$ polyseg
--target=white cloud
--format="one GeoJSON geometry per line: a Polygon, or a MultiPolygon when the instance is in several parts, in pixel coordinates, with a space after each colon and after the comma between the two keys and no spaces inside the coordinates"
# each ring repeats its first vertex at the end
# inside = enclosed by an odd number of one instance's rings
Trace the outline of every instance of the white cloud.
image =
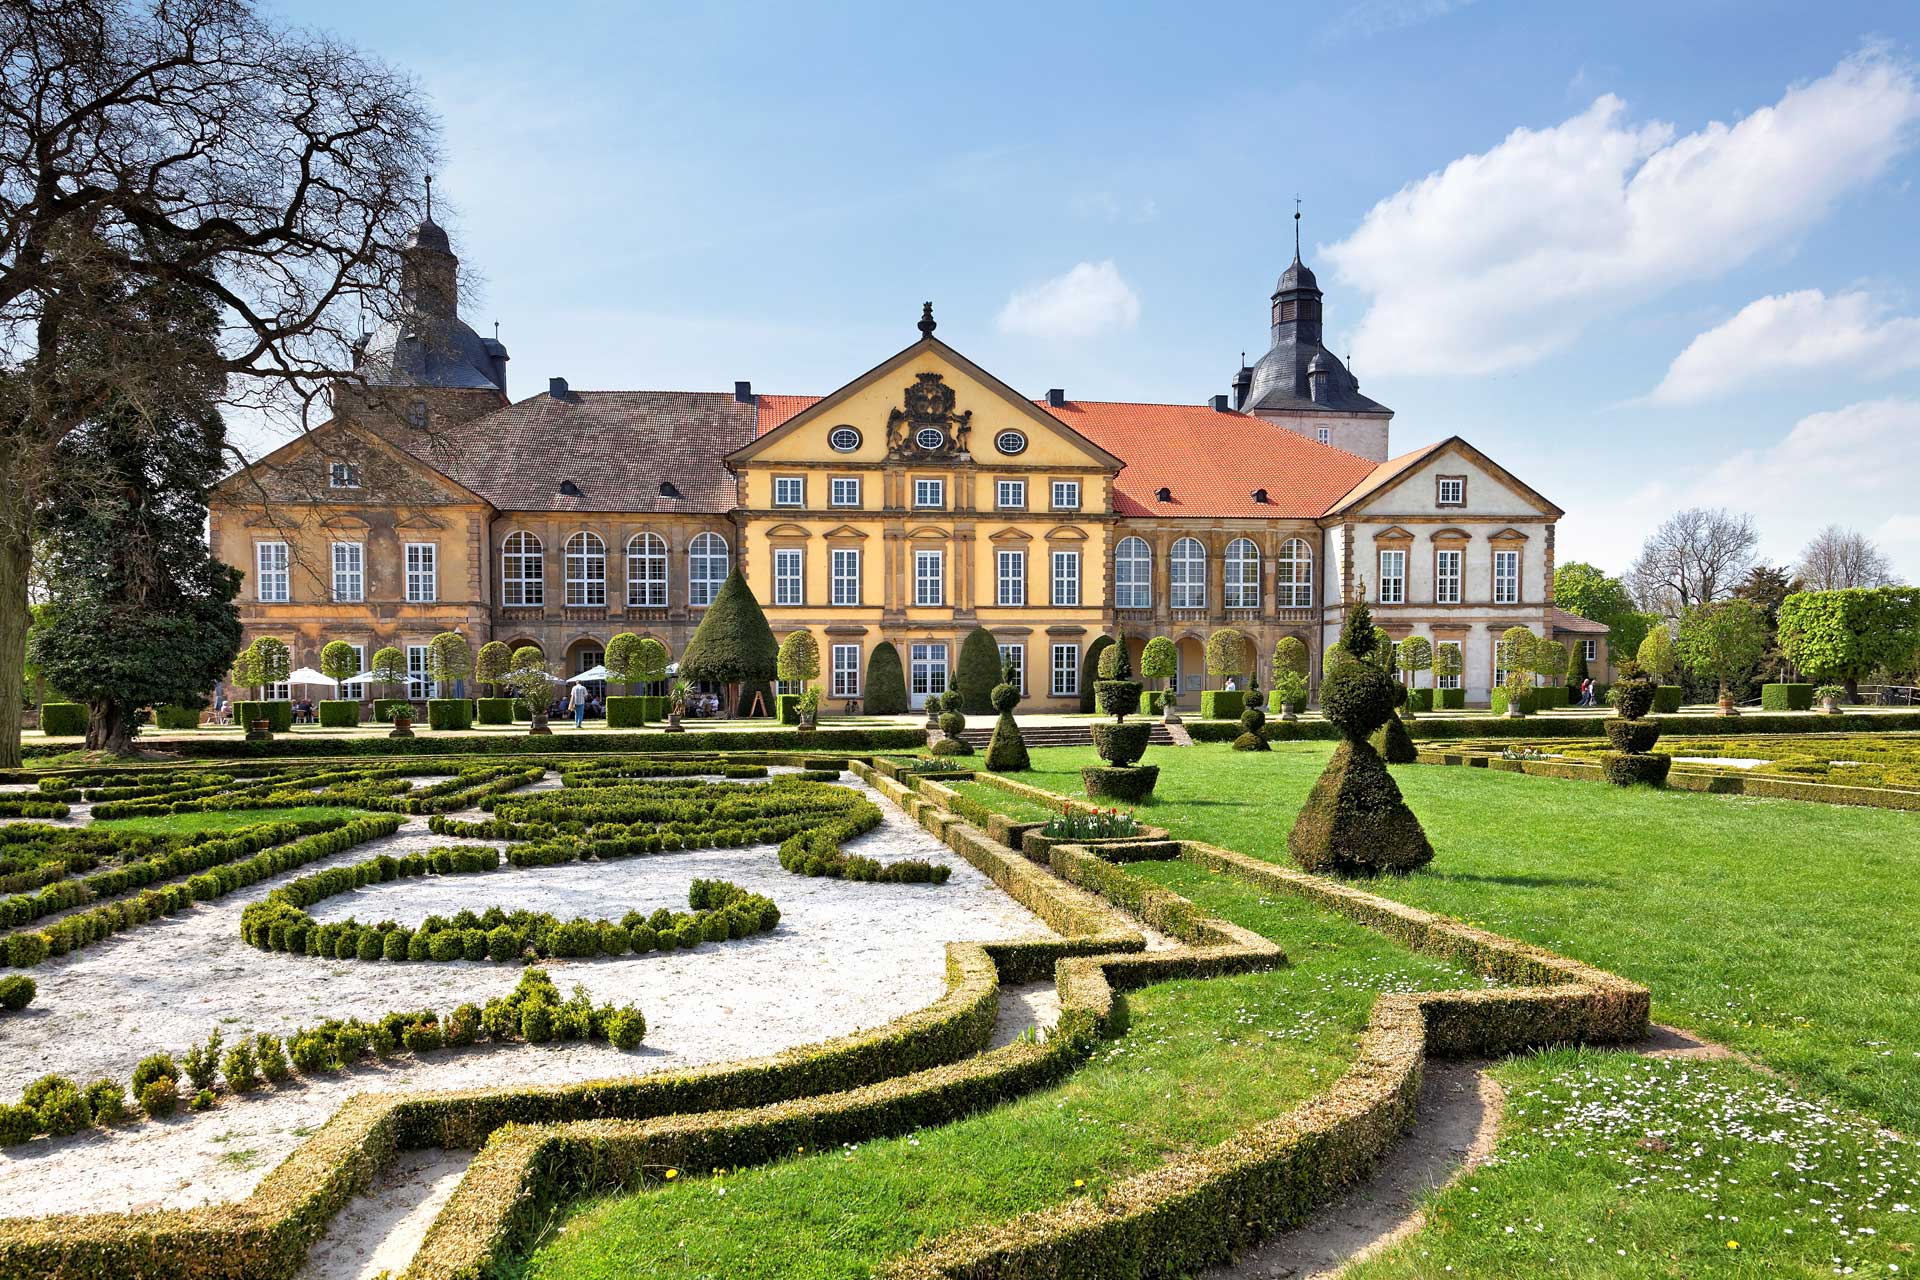
{"type": "Polygon", "coordinates": [[[1140,300],[1111,259],[1096,263],[1083,261],[1062,275],[1014,293],[998,315],[997,324],[1003,332],[1050,339],[1083,338],[1136,325],[1140,312],[1140,300]]]}
{"type": "Polygon", "coordinates": [[[1728,321],[1699,335],[1679,354],[1650,398],[1658,403],[1689,403],[1824,372],[1849,372],[1882,377],[1920,366],[1920,317],[1892,316],[1889,308],[1861,290],[1829,296],[1815,289],[1765,297],[1750,303],[1728,321]]]}
{"type": "Polygon", "coordinates": [[[1716,122],[1683,136],[1668,122],[1632,123],[1620,98],[1603,95],[1581,114],[1549,129],[1518,129],[1486,153],[1465,156],[1375,205],[1352,235],[1327,251],[1342,277],[1373,296],[1353,342],[1370,365],[1407,373],[1477,374],[1525,365],[1573,342],[1595,315],[1687,281],[1713,278],[1764,249],[1789,241],[1819,220],[1840,196],[1877,176],[1912,139],[1920,116],[1920,88],[1911,65],[1870,49],[1730,125],[1716,122]]]}

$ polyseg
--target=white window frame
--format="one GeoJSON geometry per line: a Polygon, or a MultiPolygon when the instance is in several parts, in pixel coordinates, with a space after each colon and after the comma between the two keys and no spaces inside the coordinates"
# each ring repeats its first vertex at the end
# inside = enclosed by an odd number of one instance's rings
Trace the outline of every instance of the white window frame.
{"type": "Polygon", "coordinates": [[[1144,539],[1130,534],[1117,544],[1115,554],[1115,607],[1119,609],[1150,609],[1152,605],[1152,572],[1153,554],[1150,544],[1144,539]]]}
{"type": "Polygon", "coordinates": [[[861,478],[841,476],[830,478],[830,506],[844,508],[859,508],[861,504],[861,478]]]}
{"type": "Polygon", "coordinates": [[[1517,604],[1520,600],[1520,553],[1516,550],[1504,550],[1496,549],[1493,554],[1494,604],[1517,604]],[[1503,566],[1510,568],[1510,572],[1502,574],[1503,566]]]}
{"type": "Polygon", "coordinates": [[[1437,478],[1436,497],[1436,504],[1443,506],[1465,506],[1466,477],[1462,476],[1442,476],[1437,478]]]}
{"type": "Polygon", "coordinates": [[[1051,485],[1051,506],[1053,510],[1063,511],[1068,510],[1079,510],[1081,503],[1081,483],[1077,480],[1054,480],[1051,485]]]}
{"type": "Polygon", "coordinates": [[[626,549],[627,577],[627,608],[666,608],[668,604],[668,567],[669,549],[665,538],[658,534],[644,531],[629,538],[626,549]]]}
{"type": "Polygon", "coordinates": [[[256,597],[261,603],[286,603],[291,601],[290,582],[290,561],[288,544],[283,541],[256,542],[256,597]]]}
{"type": "Polygon", "coordinates": [[[1331,429],[1326,426],[1318,426],[1316,429],[1316,442],[1325,445],[1330,445],[1331,441],[1331,429]]]}
{"type": "Polygon", "coordinates": [[[422,700],[436,696],[433,684],[429,678],[429,646],[408,644],[405,648],[408,675],[407,686],[407,697],[412,700],[422,700]]]}
{"type": "Polygon", "coordinates": [[[1438,689],[1457,689],[1463,687],[1464,675],[1464,648],[1459,640],[1440,640],[1435,642],[1435,650],[1445,647],[1451,647],[1460,653],[1461,660],[1459,664],[1460,674],[1449,676],[1436,676],[1435,683],[1438,689]]]}
{"type": "Polygon", "coordinates": [[[1077,643],[1056,643],[1051,646],[1051,694],[1055,697],[1077,697],[1079,693],[1080,648],[1077,643]]]}
{"type": "Polygon", "coordinates": [[[1022,479],[1001,479],[996,482],[996,510],[1024,510],[1026,506],[1026,481],[1022,479]]]}
{"type": "Polygon", "coordinates": [[[861,647],[857,644],[843,644],[837,643],[830,646],[830,664],[831,696],[835,698],[856,698],[860,696],[860,669],[861,647]]]}
{"type": "Polygon", "coordinates": [[[774,507],[791,508],[805,506],[805,476],[774,476],[773,485],[773,503],[774,507]]]}
{"type": "Polygon", "coordinates": [[[359,603],[365,601],[365,548],[363,543],[336,541],[331,544],[332,570],[332,601],[340,603],[359,603]]]}
{"type": "Polygon", "coordinates": [[[1376,600],[1382,604],[1404,604],[1406,600],[1406,549],[1379,549],[1377,558],[1378,570],[1378,581],[1376,585],[1376,600]]]}
{"type": "Polygon", "coordinates": [[[1442,548],[1435,551],[1435,602],[1442,604],[1458,604],[1462,602],[1464,553],[1462,549],[1442,548]]]}
{"type": "Polygon", "coordinates": [[[914,642],[909,647],[908,682],[910,696],[926,700],[943,694],[950,687],[951,673],[949,648],[944,642],[914,642]],[[938,675],[938,688],[934,687],[938,675]]]}
{"type": "Polygon", "coordinates": [[[1024,642],[1016,642],[998,645],[1003,673],[1010,660],[1017,671],[1015,685],[1024,697],[1027,688],[1025,679],[1024,642]]]}
{"type": "Polygon", "coordinates": [[[1182,537],[1174,542],[1169,552],[1169,579],[1170,607],[1174,609],[1203,609],[1207,607],[1207,553],[1203,544],[1193,537],[1182,537]]]}
{"type": "Polygon", "coordinates": [[[1002,548],[996,551],[996,605],[1003,607],[1023,607],[1026,603],[1026,551],[1021,548],[1002,548]]]}
{"type": "Polygon", "coordinates": [[[1079,606],[1081,602],[1081,556],[1078,550],[1056,550],[1051,553],[1051,602],[1054,607],[1070,608],[1079,606]]]}
{"type": "Polygon", "coordinates": [[[688,605],[700,609],[710,605],[730,572],[731,566],[731,551],[723,537],[709,530],[695,536],[688,544],[688,605]]]}
{"type": "Polygon", "coordinates": [[[940,607],[944,605],[944,549],[917,549],[914,554],[914,603],[916,607],[940,607]]]}
{"type": "Polygon", "coordinates": [[[945,509],[945,493],[944,478],[914,478],[913,505],[915,509],[945,509]]]}
{"type": "Polygon", "coordinates": [[[830,552],[831,584],[831,601],[834,606],[857,606],[861,604],[861,551],[857,548],[831,548],[830,552]]]}
{"type": "Polygon", "coordinates": [[[502,589],[501,600],[503,607],[530,608],[544,607],[544,545],[537,535],[523,530],[510,533],[502,542],[502,589]]]}
{"type": "Polygon", "coordinates": [[[1276,560],[1276,606],[1282,608],[1311,608],[1313,604],[1313,576],[1314,566],[1312,549],[1304,539],[1290,537],[1282,545],[1276,560]]]}
{"type": "Polygon", "coordinates": [[[569,536],[563,546],[563,561],[565,577],[564,599],[568,608],[604,608],[607,602],[606,583],[606,547],[603,539],[591,531],[580,530],[569,536]]]}
{"type": "Polygon", "coordinates": [[[349,648],[355,653],[355,675],[367,671],[366,658],[367,646],[363,643],[349,643],[349,648]]]}
{"type": "Polygon", "coordinates": [[[335,489],[362,489],[357,467],[353,462],[336,461],[329,464],[329,487],[335,489]]]}
{"type": "Polygon", "coordinates": [[[774,576],[773,603],[778,606],[798,606],[804,604],[804,583],[805,577],[804,550],[799,548],[776,548],[773,553],[774,576]]]}
{"type": "Polygon", "coordinates": [[[1584,660],[1589,663],[1598,661],[1598,640],[1593,638],[1587,638],[1582,641],[1582,651],[1584,660]]]}
{"type": "Polygon", "coordinates": [[[403,558],[405,573],[405,599],[411,603],[429,603],[437,601],[437,544],[412,542],[404,545],[403,558]]]}
{"type": "Polygon", "coordinates": [[[1261,555],[1257,544],[1251,539],[1242,537],[1231,540],[1225,550],[1223,588],[1224,606],[1229,609],[1259,609],[1261,604],[1261,555]]]}

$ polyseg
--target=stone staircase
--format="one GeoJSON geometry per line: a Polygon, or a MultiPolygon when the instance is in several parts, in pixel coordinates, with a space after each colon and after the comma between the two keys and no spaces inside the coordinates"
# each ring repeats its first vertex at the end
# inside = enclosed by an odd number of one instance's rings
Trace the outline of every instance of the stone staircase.
{"type": "MultiPolygon", "coordinates": [[[[1049,747],[1092,746],[1092,737],[1087,724],[1055,725],[1022,725],[1022,739],[1029,748],[1049,747]]],[[[1152,721],[1149,743],[1156,746],[1192,745],[1183,731],[1177,740],[1163,722],[1152,721]]],[[[978,749],[984,749],[991,740],[991,727],[970,727],[962,732],[962,739],[978,749]]]]}

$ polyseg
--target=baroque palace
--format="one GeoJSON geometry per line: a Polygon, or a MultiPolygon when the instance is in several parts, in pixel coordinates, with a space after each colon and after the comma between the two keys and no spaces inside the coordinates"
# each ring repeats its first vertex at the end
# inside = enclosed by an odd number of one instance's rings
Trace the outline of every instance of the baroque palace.
{"type": "Polygon", "coordinates": [[[653,634],[678,655],[731,568],[741,569],[778,636],[807,627],[820,644],[829,707],[860,701],[871,650],[890,640],[905,664],[914,706],[944,688],[966,632],[985,626],[1022,671],[1030,708],[1073,710],[1088,690],[1087,649],[1101,635],[1125,635],[1135,654],[1155,634],[1176,640],[1183,692],[1216,686],[1201,657],[1207,635],[1228,625],[1247,635],[1266,687],[1266,658],[1282,635],[1300,636],[1315,659],[1337,639],[1346,602],[1363,593],[1386,632],[1460,646],[1467,702],[1484,703],[1497,678],[1496,638],[1516,624],[1584,646],[1604,679],[1604,628],[1552,607],[1556,506],[1457,436],[1394,456],[1390,410],[1360,393],[1357,380],[1322,342],[1322,292],[1297,251],[1271,296],[1269,349],[1234,375],[1231,391],[1194,406],[1091,401],[1055,389],[1029,400],[938,338],[930,304],[913,343],[826,396],[760,394],[741,381],[730,392],[573,390],[562,377],[526,400],[507,399],[505,349],[458,318],[456,256],[430,212],[406,242],[402,319],[365,339],[355,380],[335,388],[332,419],[219,485],[209,524],[215,551],[246,574],[240,602],[248,636],[278,636],[304,666],[332,639],[357,645],[363,663],[382,645],[405,651],[424,697],[427,641],[440,631],[540,648],[567,675],[593,668],[614,633],[653,634]]]}

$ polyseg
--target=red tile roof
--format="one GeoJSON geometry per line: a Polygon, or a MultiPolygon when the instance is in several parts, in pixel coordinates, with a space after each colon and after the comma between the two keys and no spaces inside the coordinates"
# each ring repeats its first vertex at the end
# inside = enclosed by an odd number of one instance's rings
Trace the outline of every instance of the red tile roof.
{"type": "Polygon", "coordinates": [[[756,397],[757,405],[756,436],[763,436],[819,401],[822,397],[816,396],[760,394],[756,397]]]}

